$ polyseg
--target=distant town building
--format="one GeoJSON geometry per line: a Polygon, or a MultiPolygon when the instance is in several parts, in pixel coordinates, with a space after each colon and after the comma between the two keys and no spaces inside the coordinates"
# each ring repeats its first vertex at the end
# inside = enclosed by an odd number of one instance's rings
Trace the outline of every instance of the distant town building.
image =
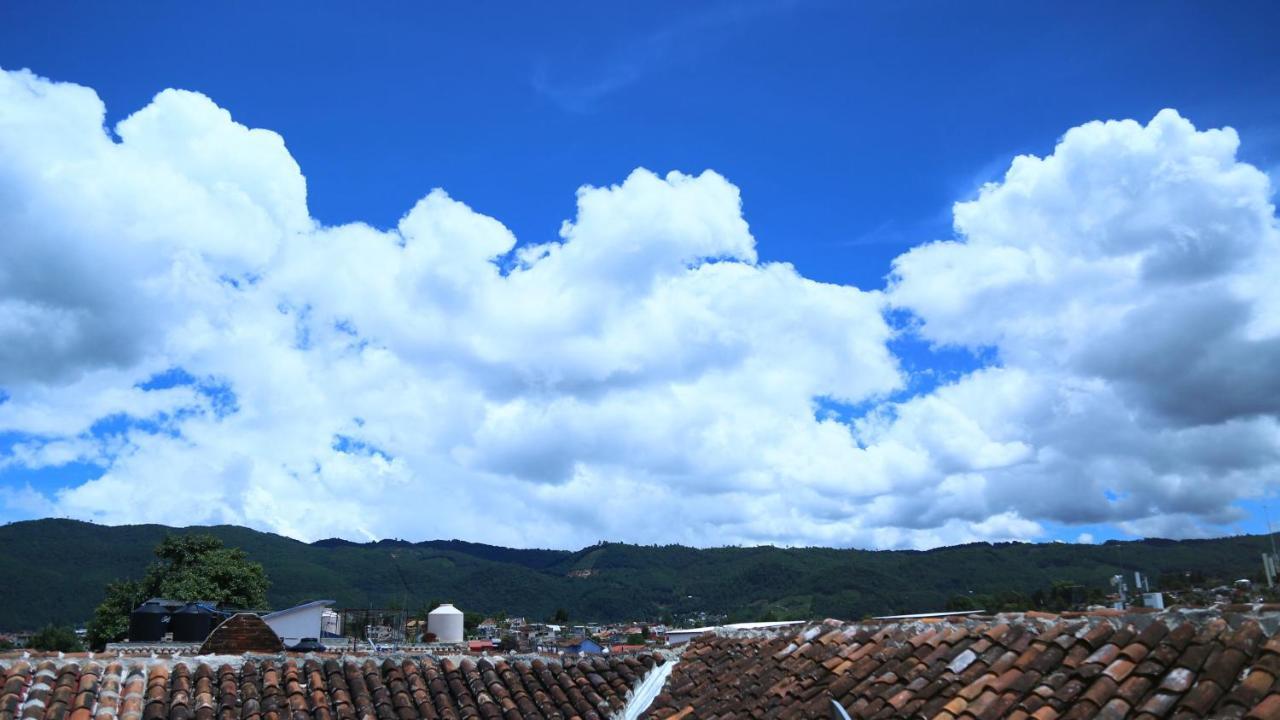
{"type": "Polygon", "coordinates": [[[562,646],[562,650],[567,654],[588,655],[598,655],[604,653],[604,648],[599,644],[589,638],[585,638],[577,642],[562,646]]]}

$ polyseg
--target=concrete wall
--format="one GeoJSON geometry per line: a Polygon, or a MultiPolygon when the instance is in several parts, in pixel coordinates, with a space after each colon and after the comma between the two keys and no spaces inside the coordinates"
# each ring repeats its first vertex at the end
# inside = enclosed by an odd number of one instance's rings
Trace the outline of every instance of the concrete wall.
{"type": "Polygon", "coordinates": [[[313,606],[285,612],[275,617],[264,618],[266,622],[282,640],[287,647],[296,644],[303,638],[321,638],[322,617],[324,612],[327,608],[323,606],[313,606]]]}

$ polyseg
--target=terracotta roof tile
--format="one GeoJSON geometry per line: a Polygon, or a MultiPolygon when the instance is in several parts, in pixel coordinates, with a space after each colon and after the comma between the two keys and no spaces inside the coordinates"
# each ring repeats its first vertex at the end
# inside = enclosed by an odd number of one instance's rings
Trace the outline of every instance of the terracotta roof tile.
{"type": "Polygon", "coordinates": [[[1251,709],[1246,717],[1250,720],[1280,720],[1280,695],[1272,694],[1251,709]]]}
{"type": "Polygon", "coordinates": [[[1056,720],[1059,716],[1059,714],[1053,707],[1045,706],[1034,712],[1031,716],[1037,720],[1056,720]]]}
{"type": "Polygon", "coordinates": [[[1132,673],[1136,666],[1134,662],[1123,657],[1117,659],[1109,665],[1103,670],[1103,674],[1109,677],[1116,682],[1122,682],[1132,673]]]}
{"type": "Polygon", "coordinates": [[[1120,685],[1117,695],[1124,700],[1131,706],[1137,706],[1142,699],[1146,697],[1153,687],[1153,683],[1150,679],[1135,675],[1130,677],[1120,685]]]}
{"type": "Polygon", "coordinates": [[[1181,700],[1178,707],[1189,711],[1200,717],[1207,717],[1211,710],[1223,693],[1223,689],[1211,680],[1200,680],[1181,700]]]}
{"type": "Polygon", "coordinates": [[[1141,718],[1155,720],[1179,717],[1280,718],[1280,644],[1251,619],[1233,616],[1230,627],[1222,618],[1192,619],[1176,613],[1143,615],[1127,622],[1122,615],[1078,615],[1067,619],[1043,614],[1000,616],[993,621],[959,618],[933,623],[835,626],[830,622],[789,633],[708,634],[691,642],[646,717],[722,720],[733,718],[827,718],[827,698],[835,698],[855,719],[903,717],[974,719],[1141,718]]]}
{"type": "Polygon", "coordinates": [[[431,657],[387,659],[244,658],[233,664],[212,665],[197,661],[81,661],[0,661],[0,720],[376,720],[531,720],[538,718],[601,720],[624,708],[628,694],[660,660],[646,655],[590,659],[564,664],[539,660],[439,660],[431,657]]]}

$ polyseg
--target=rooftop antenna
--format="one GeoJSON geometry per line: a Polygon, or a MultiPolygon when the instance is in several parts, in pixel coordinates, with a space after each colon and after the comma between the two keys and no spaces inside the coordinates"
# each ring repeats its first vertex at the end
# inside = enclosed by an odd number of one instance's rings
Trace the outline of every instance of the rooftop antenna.
{"type": "Polygon", "coordinates": [[[1114,609],[1123,610],[1127,607],[1126,601],[1128,588],[1122,573],[1114,575],[1111,579],[1111,585],[1116,588],[1119,600],[1114,604],[1114,609]]]}
{"type": "Polygon", "coordinates": [[[1264,501],[1263,506],[1267,524],[1268,532],[1272,553],[1273,556],[1280,556],[1280,553],[1277,553],[1277,549],[1276,542],[1269,513],[1269,505],[1264,501]]]}
{"type": "Polygon", "coordinates": [[[1276,541],[1269,513],[1269,506],[1265,499],[1262,504],[1267,524],[1269,541],[1271,548],[1271,553],[1269,558],[1265,552],[1263,557],[1264,571],[1264,575],[1270,588],[1274,587],[1277,571],[1280,567],[1280,553],[1277,552],[1276,541]]]}

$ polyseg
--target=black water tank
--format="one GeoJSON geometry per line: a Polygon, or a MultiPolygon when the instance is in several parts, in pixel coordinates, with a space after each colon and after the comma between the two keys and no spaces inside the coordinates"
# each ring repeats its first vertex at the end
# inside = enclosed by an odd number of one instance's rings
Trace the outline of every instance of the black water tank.
{"type": "Polygon", "coordinates": [[[130,614],[129,637],[130,642],[157,642],[162,640],[166,631],[170,616],[169,610],[163,605],[157,602],[148,602],[141,605],[130,614]]]}
{"type": "Polygon", "coordinates": [[[196,603],[189,603],[173,613],[170,625],[170,630],[173,634],[173,640],[177,642],[203,642],[208,636],[213,628],[214,615],[211,609],[196,603]]]}

